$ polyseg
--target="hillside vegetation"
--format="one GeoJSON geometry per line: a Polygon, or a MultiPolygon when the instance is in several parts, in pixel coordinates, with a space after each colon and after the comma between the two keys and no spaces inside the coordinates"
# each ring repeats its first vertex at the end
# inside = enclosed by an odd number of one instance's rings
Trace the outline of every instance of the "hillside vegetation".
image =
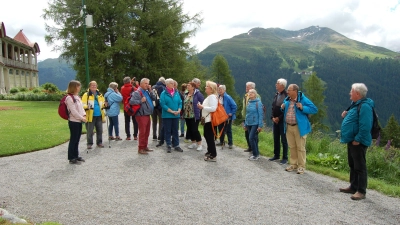
{"type": "Polygon", "coordinates": [[[328,28],[314,26],[297,31],[289,31],[278,28],[255,28],[246,33],[235,36],[230,39],[226,39],[211,45],[197,55],[204,66],[209,66],[216,54],[222,54],[227,60],[235,81],[235,88],[241,96],[244,94],[246,81],[252,81],[256,83],[256,87],[262,98],[263,103],[269,106],[275,93],[275,84],[277,79],[286,78],[289,83],[297,83],[301,88],[304,81],[312,71],[317,72],[317,76],[323,80],[327,88],[324,94],[326,95],[325,103],[328,107],[326,124],[330,127],[332,131],[339,129],[341,121],[340,114],[350,105],[349,93],[352,83],[360,82],[366,84],[369,90],[367,96],[375,100],[376,110],[380,118],[380,122],[384,125],[393,113],[396,118],[400,118],[400,111],[392,107],[393,102],[399,101],[400,97],[396,95],[397,85],[400,81],[400,71],[399,54],[384,48],[370,45],[352,40],[328,28]]]}

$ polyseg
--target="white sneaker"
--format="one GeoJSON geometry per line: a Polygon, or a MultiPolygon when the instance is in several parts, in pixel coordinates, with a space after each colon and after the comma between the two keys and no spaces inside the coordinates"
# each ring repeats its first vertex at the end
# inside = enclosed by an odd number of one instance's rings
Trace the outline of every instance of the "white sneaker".
{"type": "Polygon", "coordinates": [[[249,160],[251,161],[255,161],[259,159],[259,157],[251,156],[250,156],[249,160]]]}
{"type": "Polygon", "coordinates": [[[197,149],[195,150],[199,151],[202,151],[202,145],[198,145],[197,149]]]}
{"type": "Polygon", "coordinates": [[[188,148],[191,149],[195,148],[197,145],[196,143],[193,143],[189,145],[188,148]]]}

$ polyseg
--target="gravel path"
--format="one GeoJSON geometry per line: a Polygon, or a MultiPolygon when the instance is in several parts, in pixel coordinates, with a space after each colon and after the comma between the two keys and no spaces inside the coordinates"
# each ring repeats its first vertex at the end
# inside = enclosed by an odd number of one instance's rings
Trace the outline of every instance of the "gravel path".
{"type": "MultiPolygon", "coordinates": [[[[181,138],[182,153],[178,152],[166,153],[165,148],[155,148],[156,142],[149,139],[150,147],[156,150],[148,155],[137,155],[137,141],[111,141],[111,148],[99,148],[95,148],[86,153],[86,135],[81,138],[80,152],[87,161],[79,165],[70,165],[67,160],[67,143],[53,148],[32,153],[0,158],[1,185],[0,190],[0,206],[11,213],[35,222],[54,221],[67,225],[112,224],[400,224],[400,199],[385,196],[372,190],[368,190],[367,199],[360,201],[352,201],[349,194],[339,193],[338,188],[349,184],[337,179],[307,171],[302,175],[284,171],[284,167],[263,157],[258,161],[247,161],[249,154],[237,147],[233,149],[218,149],[218,162],[207,162],[203,160],[204,151],[189,150],[181,138]]],[[[124,138],[123,115],[119,116],[121,136],[124,138]]]]}

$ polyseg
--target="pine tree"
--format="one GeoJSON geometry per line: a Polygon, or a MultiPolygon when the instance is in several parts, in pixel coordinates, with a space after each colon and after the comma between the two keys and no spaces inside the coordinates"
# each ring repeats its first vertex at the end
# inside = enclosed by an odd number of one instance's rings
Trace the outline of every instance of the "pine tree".
{"type": "Polygon", "coordinates": [[[380,142],[382,143],[380,144],[384,145],[386,144],[388,140],[392,140],[391,143],[391,145],[397,147],[395,148],[399,148],[400,146],[400,126],[398,122],[395,118],[393,114],[392,114],[388,120],[387,125],[384,127],[382,132],[383,134],[382,140],[385,140],[380,142]]]}
{"type": "Polygon", "coordinates": [[[329,128],[327,125],[323,124],[323,120],[326,119],[327,111],[327,107],[324,103],[324,101],[325,97],[323,93],[326,88],[325,85],[322,80],[318,77],[317,78],[316,72],[313,72],[312,74],[303,84],[305,91],[306,96],[311,100],[318,109],[318,112],[310,117],[310,121],[313,127],[313,131],[322,130],[328,130],[329,128]]]}
{"type": "Polygon", "coordinates": [[[211,70],[212,80],[214,80],[217,84],[221,84],[226,85],[226,92],[235,100],[239,99],[237,92],[236,92],[234,84],[235,84],[235,80],[232,75],[227,61],[221,54],[217,54],[214,58],[211,66],[211,70]]]}
{"type": "MultiPolygon", "coordinates": [[[[194,51],[186,40],[195,34],[196,28],[202,21],[198,13],[192,16],[183,13],[183,1],[179,0],[95,0],[86,0],[87,13],[93,16],[93,28],[87,29],[87,35],[89,55],[90,80],[97,80],[99,84],[104,86],[113,81],[121,83],[124,76],[134,76],[139,79],[146,77],[154,83],[161,76],[173,78],[183,73],[184,66],[187,62],[186,58],[188,54],[194,51]]],[[[82,19],[80,13],[82,0],[54,0],[49,3],[49,7],[45,9],[43,17],[47,20],[53,20],[55,25],[51,26],[46,23],[46,29],[48,33],[45,38],[47,43],[53,45],[53,49],[61,52],[61,57],[75,62],[74,68],[77,72],[77,79],[85,82],[85,66],[82,19]]]]}

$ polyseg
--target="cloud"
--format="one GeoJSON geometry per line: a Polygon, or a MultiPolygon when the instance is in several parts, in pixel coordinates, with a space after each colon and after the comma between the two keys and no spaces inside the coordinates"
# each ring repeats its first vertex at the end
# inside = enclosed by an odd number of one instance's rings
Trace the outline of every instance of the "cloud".
{"type": "MultiPolygon", "coordinates": [[[[213,43],[244,33],[255,27],[269,28],[276,27],[289,30],[297,30],[316,25],[330,28],[350,38],[373,45],[381,46],[396,51],[400,51],[400,31],[398,23],[400,19],[400,0],[337,0],[333,1],[307,0],[300,1],[294,0],[265,1],[255,0],[201,0],[183,0],[184,13],[192,15],[200,12],[204,21],[195,36],[188,41],[200,51],[213,43]]],[[[52,57],[58,57],[59,53],[50,52],[52,47],[47,45],[44,40],[45,32],[44,25],[45,21],[41,16],[48,4],[48,0],[16,0],[7,2],[8,10],[2,10],[0,21],[4,22],[8,36],[14,37],[21,28],[30,40],[39,44],[41,51],[40,60],[52,57]]]]}

